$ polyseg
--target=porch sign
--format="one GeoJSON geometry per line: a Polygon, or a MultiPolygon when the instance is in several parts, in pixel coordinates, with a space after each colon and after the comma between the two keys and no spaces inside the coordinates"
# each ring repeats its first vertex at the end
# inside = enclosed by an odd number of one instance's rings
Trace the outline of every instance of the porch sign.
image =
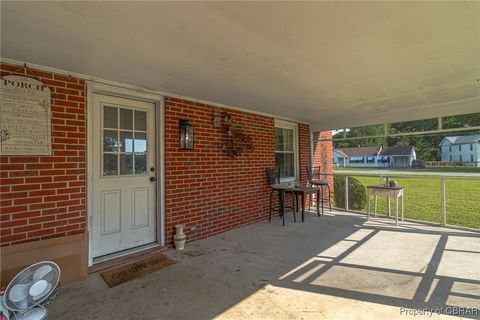
{"type": "Polygon", "coordinates": [[[0,115],[0,155],[51,155],[52,150],[51,145],[51,91],[45,84],[35,79],[23,76],[11,75],[1,78],[0,115]]]}

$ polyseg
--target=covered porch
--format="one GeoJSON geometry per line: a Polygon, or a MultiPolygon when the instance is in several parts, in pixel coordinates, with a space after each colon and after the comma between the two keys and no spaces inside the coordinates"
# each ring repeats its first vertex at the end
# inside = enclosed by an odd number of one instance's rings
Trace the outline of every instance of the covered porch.
{"type": "Polygon", "coordinates": [[[319,217],[312,213],[307,215],[305,223],[294,223],[291,213],[284,229],[277,219],[247,226],[189,244],[185,252],[170,250],[165,253],[176,261],[175,265],[110,289],[98,274],[90,274],[87,280],[62,289],[57,299],[49,307],[51,319],[112,319],[117,318],[142,319],[346,319],[372,319],[399,318],[423,311],[426,318],[433,311],[432,319],[439,317],[437,312],[442,314],[461,315],[466,318],[477,318],[478,314],[467,314],[463,308],[479,308],[480,274],[478,270],[480,234],[407,222],[395,228],[391,219],[379,218],[367,221],[364,215],[341,212],[332,212],[319,217]]]}
{"type": "MultiPolygon", "coordinates": [[[[478,228],[478,206],[467,185],[460,194],[454,184],[441,178],[430,185],[415,182],[424,192],[408,192],[431,198],[431,190],[439,191],[434,206],[419,197],[424,213],[438,212],[438,218],[422,221],[443,223],[436,226],[408,221],[396,228],[390,218],[378,218],[368,222],[362,212],[329,212],[321,217],[309,212],[304,223],[289,214],[284,228],[276,216],[268,223],[270,188],[265,175],[267,168],[281,168],[282,182],[308,184],[307,167],[317,167],[334,191],[332,134],[338,129],[381,125],[372,137],[389,138],[389,124],[427,119],[438,125],[420,133],[458,132],[458,127],[443,129],[442,118],[478,112],[480,104],[478,57],[479,3],[339,2],[118,2],[2,2],[0,77],[3,84],[2,119],[0,229],[2,286],[23,268],[46,259],[58,263],[62,271],[60,293],[48,307],[50,319],[386,319],[417,315],[478,317],[480,293],[480,233],[447,228],[447,197],[466,214],[465,197],[470,204],[467,222],[448,213],[459,226],[478,228]],[[110,289],[93,269],[104,261],[111,261],[132,252],[146,254],[149,249],[164,251],[176,264],[110,289]],[[183,226],[187,243],[185,252],[173,251],[176,226],[183,226]],[[41,122],[28,110],[43,108],[41,122]],[[33,122],[42,133],[41,140],[29,127],[33,122]]],[[[349,205],[349,177],[344,175],[345,211],[356,209],[349,205]]],[[[415,218],[420,211],[414,204],[405,216],[415,218]]],[[[373,167],[373,159],[354,160],[373,167]]],[[[345,157],[339,166],[347,166],[345,157]]]]}

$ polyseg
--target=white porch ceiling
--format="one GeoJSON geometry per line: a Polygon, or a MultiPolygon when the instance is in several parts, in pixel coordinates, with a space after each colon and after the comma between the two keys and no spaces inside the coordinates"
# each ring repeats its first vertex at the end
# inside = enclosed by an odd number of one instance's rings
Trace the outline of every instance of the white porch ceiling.
{"type": "Polygon", "coordinates": [[[313,129],[329,129],[480,111],[480,2],[208,2],[9,2],[1,1],[1,57],[48,66],[161,91],[277,115],[310,123],[313,129]]]}

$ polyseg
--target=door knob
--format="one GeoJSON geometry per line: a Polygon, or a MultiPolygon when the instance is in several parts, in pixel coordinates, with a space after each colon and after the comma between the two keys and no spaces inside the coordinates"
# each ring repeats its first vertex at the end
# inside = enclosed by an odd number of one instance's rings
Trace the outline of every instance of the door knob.
{"type": "Polygon", "coordinates": [[[155,177],[151,177],[150,180],[151,182],[155,182],[156,180],[156,178],[155,177]]]}

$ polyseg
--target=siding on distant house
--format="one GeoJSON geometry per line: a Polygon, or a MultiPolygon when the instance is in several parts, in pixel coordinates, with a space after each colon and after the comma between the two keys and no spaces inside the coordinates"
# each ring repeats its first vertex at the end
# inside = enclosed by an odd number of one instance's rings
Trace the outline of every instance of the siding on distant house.
{"type": "Polygon", "coordinates": [[[393,147],[364,147],[342,148],[333,149],[333,162],[336,167],[373,167],[377,168],[390,167],[411,167],[412,161],[416,159],[416,153],[414,147],[410,146],[397,146],[393,147]]]}
{"type": "Polygon", "coordinates": [[[476,163],[477,166],[480,166],[480,134],[476,134],[472,135],[462,136],[447,137],[440,143],[441,153],[441,161],[446,162],[455,162],[476,163]]]}

